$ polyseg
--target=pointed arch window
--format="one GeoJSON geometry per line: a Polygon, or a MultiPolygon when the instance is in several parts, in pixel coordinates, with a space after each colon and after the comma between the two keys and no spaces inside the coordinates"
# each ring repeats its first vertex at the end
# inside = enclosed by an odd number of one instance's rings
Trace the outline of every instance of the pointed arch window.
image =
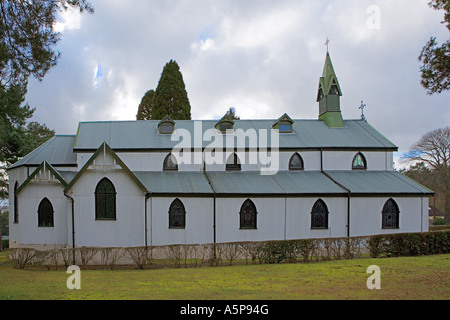
{"type": "Polygon", "coordinates": [[[364,156],[360,151],[359,153],[357,153],[353,159],[352,164],[352,169],[355,170],[366,170],[367,168],[367,164],[366,160],[364,156]]]}
{"type": "Polygon", "coordinates": [[[304,165],[302,157],[297,153],[294,153],[290,159],[289,164],[289,170],[291,171],[295,171],[304,170],[304,165]]]}
{"type": "Polygon", "coordinates": [[[177,199],[174,200],[170,206],[169,211],[169,228],[174,229],[183,229],[185,228],[186,218],[186,211],[182,201],[177,198],[177,199]]]}
{"type": "Polygon", "coordinates": [[[240,160],[237,154],[235,152],[228,157],[226,164],[226,171],[240,171],[241,169],[241,165],[240,160]]]}
{"type": "Polygon", "coordinates": [[[241,207],[240,212],[240,229],[256,229],[257,227],[257,213],[255,204],[249,199],[247,199],[243,204],[241,207]]]}
{"type": "Polygon", "coordinates": [[[116,193],[115,188],[112,182],[107,178],[103,178],[97,185],[95,192],[95,216],[96,220],[116,220],[116,193]]]}
{"type": "Polygon", "coordinates": [[[178,166],[177,161],[175,157],[172,153],[169,153],[164,160],[163,165],[163,170],[166,171],[176,171],[178,170],[178,166]]]}
{"type": "Polygon", "coordinates": [[[311,229],[327,229],[328,227],[328,212],[329,214],[327,207],[325,203],[322,199],[318,199],[315,203],[312,209],[311,216],[311,229]]]}
{"type": "Polygon", "coordinates": [[[54,225],[54,217],[53,219],[54,213],[53,207],[52,205],[48,198],[44,198],[40,203],[38,209],[38,226],[41,227],[53,227],[54,225]]]}
{"type": "Polygon", "coordinates": [[[16,181],[14,187],[14,208],[13,206],[14,212],[14,218],[13,222],[16,223],[20,222],[19,221],[19,206],[17,194],[18,185],[18,181],[16,181]]]}
{"type": "Polygon", "coordinates": [[[384,204],[382,212],[382,228],[385,229],[395,229],[399,228],[399,208],[397,204],[393,199],[390,199],[384,204]]]}

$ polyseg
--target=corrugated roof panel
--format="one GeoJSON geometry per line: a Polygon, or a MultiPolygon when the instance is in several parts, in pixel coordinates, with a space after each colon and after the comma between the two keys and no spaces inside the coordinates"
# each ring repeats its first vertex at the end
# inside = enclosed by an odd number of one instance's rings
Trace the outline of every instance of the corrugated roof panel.
{"type": "Polygon", "coordinates": [[[76,156],[73,152],[73,147],[75,139],[75,135],[55,135],[39,147],[34,150],[8,168],[10,169],[22,166],[37,166],[46,161],[53,166],[71,166],[77,164],[76,156]]]}
{"type": "Polygon", "coordinates": [[[330,177],[346,188],[350,190],[351,193],[359,194],[428,194],[432,194],[432,191],[422,186],[414,181],[395,171],[333,171],[327,173],[330,177]]]}
{"type": "Polygon", "coordinates": [[[216,193],[221,194],[242,194],[242,196],[253,194],[284,194],[285,192],[270,175],[262,175],[258,172],[253,172],[237,171],[235,172],[207,172],[209,178],[213,186],[216,193]]]}
{"type": "Polygon", "coordinates": [[[135,175],[150,192],[155,193],[162,193],[181,194],[185,193],[196,194],[205,194],[212,193],[212,190],[205,176],[202,172],[133,172],[135,175]]]}
{"type": "Polygon", "coordinates": [[[286,172],[284,171],[272,176],[283,189],[289,194],[344,194],[347,192],[319,171],[292,171],[286,172]]]}
{"type": "MultiPolygon", "coordinates": [[[[361,120],[345,120],[345,128],[331,128],[321,121],[317,120],[294,120],[293,133],[279,134],[279,148],[383,148],[397,149],[397,147],[367,123],[361,120]]],[[[104,141],[114,149],[172,149],[183,139],[175,134],[171,135],[158,134],[157,127],[159,121],[152,120],[148,121],[121,121],[99,122],[80,122],[75,146],[75,150],[96,150],[104,141]]],[[[200,120],[196,121],[186,120],[177,120],[175,124],[175,129],[184,129],[191,141],[185,141],[192,147],[208,147],[213,139],[220,145],[226,146],[225,141],[231,139],[236,147],[242,147],[238,142],[240,135],[236,133],[241,130],[249,136],[245,140],[244,148],[255,147],[264,142],[267,146],[271,146],[271,136],[270,131],[275,120],[236,120],[234,127],[236,134],[232,135],[225,135],[218,133],[213,133],[214,139],[209,135],[210,140],[204,139],[206,130],[212,130],[217,122],[216,120],[200,120]],[[254,138],[248,129],[255,129],[259,136],[254,138]]]]}

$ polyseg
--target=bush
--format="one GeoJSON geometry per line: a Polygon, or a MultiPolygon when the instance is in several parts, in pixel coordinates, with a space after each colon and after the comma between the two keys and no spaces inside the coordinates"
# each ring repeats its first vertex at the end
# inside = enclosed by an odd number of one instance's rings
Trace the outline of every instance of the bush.
{"type": "Polygon", "coordinates": [[[443,231],[439,232],[411,233],[380,235],[370,237],[368,244],[369,251],[371,257],[376,258],[386,256],[411,256],[435,254],[448,253],[450,252],[450,231],[443,231]]]}

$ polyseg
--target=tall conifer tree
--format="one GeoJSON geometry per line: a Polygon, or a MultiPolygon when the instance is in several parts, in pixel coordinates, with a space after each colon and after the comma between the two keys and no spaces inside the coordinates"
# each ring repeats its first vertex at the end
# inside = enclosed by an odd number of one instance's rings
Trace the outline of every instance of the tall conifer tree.
{"type": "Polygon", "coordinates": [[[142,99],[141,104],[138,109],[137,118],[139,120],[161,120],[164,116],[168,115],[174,120],[191,120],[191,109],[190,104],[180,68],[176,61],[170,60],[164,67],[157,87],[154,93],[148,93],[153,90],[148,90],[142,99]],[[153,97],[152,101],[147,100],[152,94],[153,97]]]}

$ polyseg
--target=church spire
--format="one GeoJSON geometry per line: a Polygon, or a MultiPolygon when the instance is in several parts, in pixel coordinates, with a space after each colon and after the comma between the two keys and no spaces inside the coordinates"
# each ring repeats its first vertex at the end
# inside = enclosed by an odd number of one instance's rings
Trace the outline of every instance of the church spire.
{"type": "Polygon", "coordinates": [[[319,87],[317,97],[317,102],[319,102],[319,119],[325,122],[330,127],[343,127],[344,125],[340,108],[340,97],[342,94],[337,77],[332,64],[328,50],[327,52],[322,75],[319,81],[319,87]]]}

